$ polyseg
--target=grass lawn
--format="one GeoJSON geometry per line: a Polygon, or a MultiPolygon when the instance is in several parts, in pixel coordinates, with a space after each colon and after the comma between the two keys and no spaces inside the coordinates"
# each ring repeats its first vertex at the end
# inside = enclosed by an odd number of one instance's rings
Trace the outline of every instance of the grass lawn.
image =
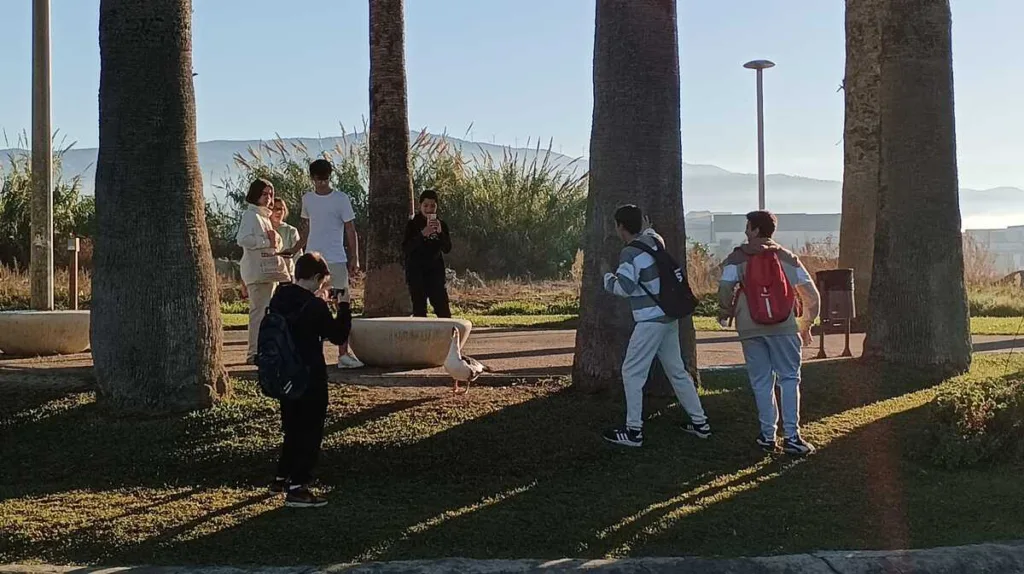
{"type": "MultiPolygon", "coordinates": [[[[291,510],[263,491],[279,445],[277,409],[248,383],[238,383],[236,399],[209,411],[164,419],[120,420],[104,415],[90,390],[29,381],[9,373],[0,390],[0,563],[39,561],[82,564],[319,564],[355,560],[457,556],[485,558],[654,555],[757,555],[829,549],[921,547],[1017,538],[1024,532],[1024,514],[1019,511],[1024,489],[1020,466],[963,472],[944,472],[915,462],[917,432],[929,424],[926,405],[939,387],[912,383],[908,376],[884,376],[855,361],[809,365],[803,390],[805,436],[821,448],[817,455],[801,460],[765,455],[751,445],[757,429],[753,401],[742,374],[705,374],[704,404],[717,433],[706,442],[681,433],[679,408],[654,399],[648,402],[645,448],[632,450],[606,445],[597,433],[622,419],[619,391],[605,397],[578,395],[560,381],[502,388],[474,387],[466,398],[453,398],[445,388],[376,388],[333,386],[320,474],[332,504],[321,510],[291,510]]],[[[1023,375],[1024,357],[978,356],[971,377],[1023,375]]]]}
{"type": "MultiPolygon", "coordinates": [[[[464,317],[472,322],[475,327],[516,327],[542,329],[550,328],[559,329],[575,329],[577,319],[576,315],[465,315],[464,317]]],[[[1007,335],[1024,334],[1020,329],[1024,322],[1021,318],[975,317],[971,319],[972,335],[1007,335]]],[[[241,314],[222,314],[225,328],[232,329],[244,329],[248,322],[248,316],[241,314]]],[[[699,331],[722,331],[714,317],[694,317],[695,328],[699,331]]]]}

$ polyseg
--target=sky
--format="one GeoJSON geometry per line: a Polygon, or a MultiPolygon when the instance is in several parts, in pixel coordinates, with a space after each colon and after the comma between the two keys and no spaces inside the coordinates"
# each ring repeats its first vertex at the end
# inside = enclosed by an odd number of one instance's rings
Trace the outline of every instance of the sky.
{"type": "MultiPolygon", "coordinates": [[[[679,0],[683,155],[686,163],[711,164],[736,172],[756,173],[755,74],[741,67],[746,60],[768,58],[778,65],[765,72],[766,171],[837,180],[842,176],[843,94],[838,91],[844,68],[843,4],[842,0],[679,0]]],[[[410,127],[511,146],[552,139],[555,150],[573,156],[587,156],[592,107],[594,0],[410,0],[406,2],[406,42],[410,127]]],[[[263,139],[275,136],[326,136],[361,130],[368,111],[368,3],[364,0],[194,0],[194,60],[199,140],[263,139]]],[[[954,68],[960,183],[964,187],[980,189],[1002,186],[1024,187],[1024,107],[1018,104],[1024,83],[1017,57],[1024,47],[1018,24],[1024,19],[1024,3],[1019,0],[952,0],[954,68]]],[[[98,0],[52,0],[53,125],[80,148],[97,144],[98,0]]],[[[0,125],[11,145],[30,124],[31,0],[1,0],[0,13],[0,125]]]]}

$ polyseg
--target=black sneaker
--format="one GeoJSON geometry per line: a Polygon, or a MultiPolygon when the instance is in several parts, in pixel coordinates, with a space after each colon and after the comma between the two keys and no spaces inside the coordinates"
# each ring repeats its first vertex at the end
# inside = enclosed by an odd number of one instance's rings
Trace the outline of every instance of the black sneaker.
{"type": "Polygon", "coordinates": [[[788,454],[798,456],[803,456],[813,454],[816,450],[814,446],[806,441],[798,434],[783,440],[783,451],[788,454]]]}
{"type": "Polygon", "coordinates": [[[269,492],[276,494],[280,494],[285,493],[288,488],[289,484],[288,480],[280,477],[275,477],[268,486],[269,492]]]}
{"type": "Polygon", "coordinates": [[[712,433],[710,424],[706,421],[699,425],[698,425],[691,422],[683,425],[682,429],[687,433],[691,434],[701,439],[706,439],[710,437],[712,433]]]}
{"type": "Polygon", "coordinates": [[[285,507],[302,508],[317,508],[326,506],[328,502],[325,498],[314,495],[306,486],[301,486],[296,488],[289,488],[286,496],[285,503],[285,507]]]}
{"type": "Polygon", "coordinates": [[[770,453],[774,453],[778,452],[778,446],[774,437],[768,437],[762,434],[758,436],[755,440],[756,444],[763,450],[770,453]]]}
{"type": "Polygon", "coordinates": [[[614,429],[608,431],[603,434],[603,438],[607,441],[612,443],[630,447],[641,447],[643,443],[643,432],[639,429],[632,429],[628,428],[614,429]]]}

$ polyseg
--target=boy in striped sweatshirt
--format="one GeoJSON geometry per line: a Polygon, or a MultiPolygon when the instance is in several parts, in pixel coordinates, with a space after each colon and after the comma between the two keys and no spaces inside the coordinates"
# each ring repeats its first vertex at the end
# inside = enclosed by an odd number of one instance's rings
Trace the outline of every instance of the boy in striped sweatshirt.
{"type": "Polygon", "coordinates": [[[680,404],[690,418],[690,422],[682,426],[682,430],[703,439],[710,437],[711,431],[693,381],[686,368],[681,355],[679,321],[667,316],[658,301],[661,281],[654,257],[632,243],[639,242],[656,252],[665,249],[664,240],[651,228],[644,229],[644,219],[640,208],[634,205],[625,205],[615,212],[617,232],[626,245],[620,254],[619,265],[615,273],[607,273],[604,277],[604,287],[609,293],[629,300],[635,324],[622,366],[622,375],[626,400],[626,427],[610,430],[603,435],[607,441],[624,446],[639,447],[643,445],[642,417],[643,389],[647,381],[654,358],[657,357],[671,383],[680,404]]]}

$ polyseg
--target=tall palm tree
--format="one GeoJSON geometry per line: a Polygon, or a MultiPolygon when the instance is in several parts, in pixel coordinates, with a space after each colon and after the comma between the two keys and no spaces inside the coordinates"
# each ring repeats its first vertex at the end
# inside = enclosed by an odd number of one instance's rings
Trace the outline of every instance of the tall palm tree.
{"type": "Polygon", "coordinates": [[[95,241],[91,339],[99,399],[120,410],[140,412],[176,412],[208,407],[231,391],[222,360],[222,334],[216,278],[204,216],[201,173],[198,160],[191,48],[191,0],[101,0],[99,26],[101,68],[99,94],[99,146],[95,185],[97,229],[95,241]]]}
{"type": "Polygon", "coordinates": [[[875,222],[879,189],[879,110],[880,20],[885,0],[846,0],[845,24],[846,30],[846,62],[843,86],[845,102],[844,147],[844,165],[840,240],[839,267],[854,268],[857,313],[859,317],[867,317],[873,262],[875,222]]]}
{"type": "MultiPolygon", "coordinates": [[[[676,0],[597,0],[594,57],[594,106],[591,139],[589,187],[584,244],[584,265],[580,322],[577,334],[572,382],[582,390],[595,391],[618,387],[621,383],[620,367],[633,322],[626,304],[603,291],[602,274],[615,268],[622,245],[616,234],[612,215],[618,206],[632,202],[641,207],[681,263],[685,261],[685,235],[681,189],[680,85],[676,9],[676,0]]],[[[691,320],[681,328],[684,358],[696,380],[696,340],[691,320]]],[[[664,393],[668,385],[658,385],[664,393]]]]}
{"type": "Polygon", "coordinates": [[[413,212],[413,196],[409,160],[410,139],[408,122],[407,91],[404,51],[404,0],[369,0],[370,48],[369,190],[368,208],[369,224],[367,251],[367,276],[364,309],[367,316],[384,316],[407,315],[411,312],[411,300],[404,280],[402,238],[407,223],[413,212]]]}
{"type": "Polygon", "coordinates": [[[971,344],[963,258],[957,172],[951,44],[951,21],[949,0],[886,0],[881,30],[879,99],[880,105],[880,176],[870,308],[872,313],[864,354],[892,363],[908,365],[943,376],[964,371],[971,365],[971,344]]]}

